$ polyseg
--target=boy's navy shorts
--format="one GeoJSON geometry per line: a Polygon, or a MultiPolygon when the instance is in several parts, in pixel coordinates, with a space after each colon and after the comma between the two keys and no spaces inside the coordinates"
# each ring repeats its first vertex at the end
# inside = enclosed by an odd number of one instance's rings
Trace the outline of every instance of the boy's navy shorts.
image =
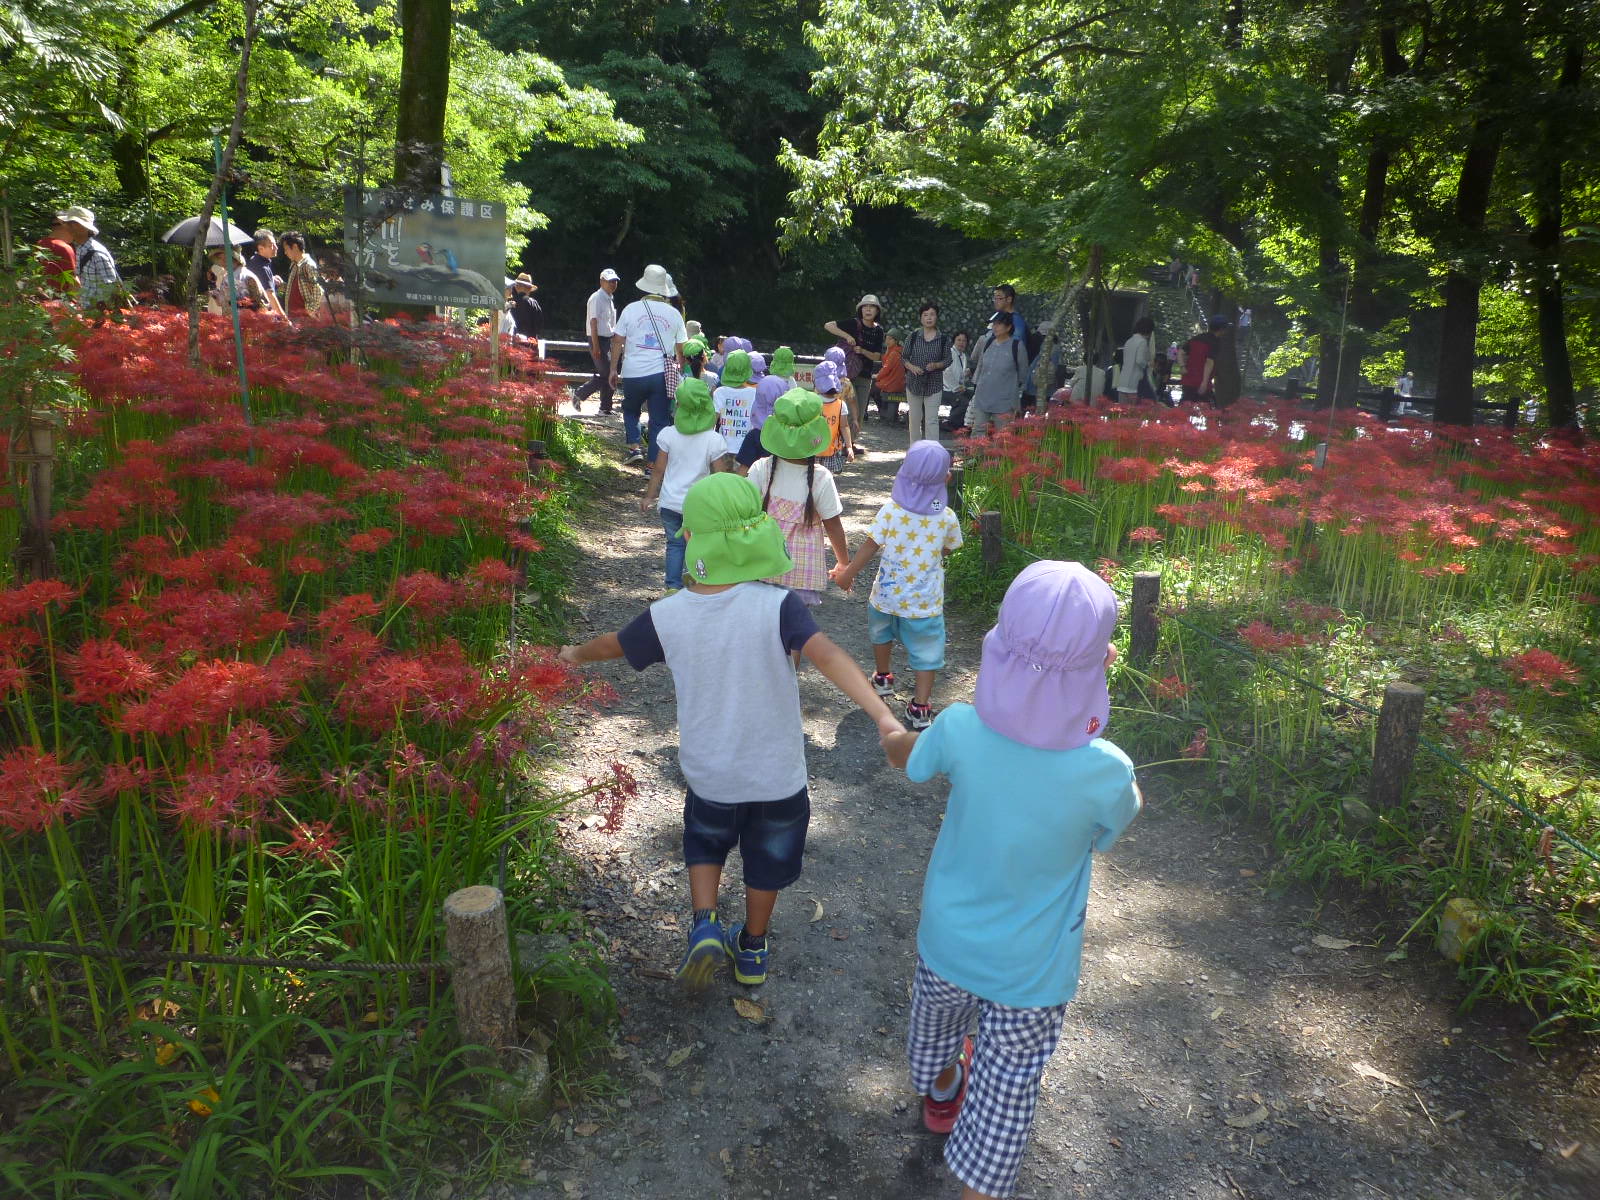
{"type": "Polygon", "coordinates": [[[793,884],[800,877],[810,811],[808,790],[804,788],[790,797],[776,801],[733,804],[720,804],[703,799],[688,789],[684,809],[684,858],[687,866],[714,864],[721,867],[736,844],[741,852],[746,887],[776,891],[793,884]]]}

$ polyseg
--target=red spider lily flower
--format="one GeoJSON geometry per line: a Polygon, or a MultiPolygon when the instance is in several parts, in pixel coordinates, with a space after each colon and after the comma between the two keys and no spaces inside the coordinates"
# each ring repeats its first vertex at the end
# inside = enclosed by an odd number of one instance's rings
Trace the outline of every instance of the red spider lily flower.
{"type": "Polygon", "coordinates": [[[76,653],[66,658],[66,674],[75,687],[70,697],[75,703],[97,705],[135,693],[146,692],[156,684],[158,677],[156,669],[138,654],[109,639],[90,639],[81,644],[76,653]]]}
{"type": "Polygon", "coordinates": [[[317,614],[315,621],[318,628],[338,633],[342,633],[355,629],[355,621],[379,615],[383,609],[369,593],[353,593],[331,603],[317,614]]]}
{"type": "Polygon", "coordinates": [[[1207,726],[1198,726],[1191,740],[1180,752],[1181,756],[1190,759],[1198,759],[1204,757],[1208,752],[1207,726]]]}
{"type": "Polygon", "coordinates": [[[1159,700],[1183,699],[1191,692],[1191,686],[1181,680],[1178,675],[1174,674],[1158,680],[1155,687],[1155,696],[1159,700]]]}
{"type": "Polygon", "coordinates": [[[421,570],[400,577],[395,583],[391,593],[393,601],[403,605],[417,617],[428,619],[441,618],[454,610],[462,603],[463,589],[458,585],[443,579],[429,571],[421,570]]]}
{"type": "Polygon", "coordinates": [[[1306,645],[1308,639],[1301,635],[1275,630],[1260,620],[1256,620],[1238,630],[1239,637],[1258,652],[1271,653],[1306,645]]]}
{"type": "Polygon", "coordinates": [[[1149,526],[1141,526],[1130,531],[1127,536],[1130,542],[1143,543],[1161,542],[1165,536],[1158,530],[1149,526]]]}
{"type": "Polygon", "coordinates": [[[327,570],[327,565],[322,559],[310,554],[297,554],[290,557],[287,563],[289,571],[297,575],[306,575],[321,574],[327,570]]]}
{"type": "Polygon", "coordinates": [[[327,821],[290,821],[287,827],[290,835],[290,841],[284,846],[273,848],[272,852],[282,857],[298,858],[331,866],[342,865],[336,851],[343,838],[327,821]]]}
{"type": "Polygon", "coordinates": [[[1535,647],[1505,660],[1502,665],[1521,682],[1532,685],[1552,694],[1563,692],[1567,685],[1577,681],[1579,674],[1576,668],[1552,653],[1535,647]]]}
{"type": "Polygon", "coordinates": [[[176,680],[152,694],[148,700],[127,707],[114,725],[124,733],[147,733],[165,736],[222,724],[228,716],[261,711],[290,701],[305,663],[289,656],[282,656],[266,667],[250,662],[215,661],[200,663],[183,672],[176,680]]]}
{"type": "Polygon", "coordinates": [[[63,605],[71,602],[80,594],[78,590],[58,580],[52,579],[43,579],[30,582],[19,587],[0,590],[0,622],[14,623],[42,613],[51,605],[63,605]]]}
{"type": "Polygon", "coordinates": [[[345,543],[345,549],[355,553],[373,552],[383,549],[394,540],[394,532],[387,528],[375,527],[350,536],[345,543]]]}
{"type": "Polygon", "coordinates": [[[76,765],[60,761],[54,754],[24,745],[0,758],[0,829],[16,835],[33,834],[82,815],[92,807],[95,797],[90,789],[74,782],[79,770],[76,765]]]}

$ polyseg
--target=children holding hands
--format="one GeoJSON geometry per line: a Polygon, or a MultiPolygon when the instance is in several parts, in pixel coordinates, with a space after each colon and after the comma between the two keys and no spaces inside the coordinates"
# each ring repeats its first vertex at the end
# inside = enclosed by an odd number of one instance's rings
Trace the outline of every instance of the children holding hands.
{"type": "Polygon", "coordinates": [[[1029,565],[1008,588],[995,627],[985,636],[974,704],[952,704],[925,732],[893,732],[881,738],[891,763],[919,783],[941,773],[951,780],[947,806],[925,878],[907,1045],[913,1084],[924,1097],[923,1124],[934,1133],[949,1133],[945,1161],[964,1186],[963,1200],[1011,1196],[1031,1129],[1042,1075],[1060,1036],[1066,1006],[1078,988],[1093,852],[1107,850],[1141,809],[1131,760],[1101,735],[1110,716],[1105,673],[1117,655],[1109,643],[1118,614],[1110,586],[1081,564],[1045,561],[1029,565]]]}
{"type": "Polygon", "coordinates": [[[932,722],[931,696],[936,672],[943,668],[946,633],[943,613],[944,557],[962,544],[961,524],[947,506],[947,488],[952,455],[935,440],[914,442],[895,477],[890,499],[879,511],[855,557],[829,574],[836,584],[848,593],[861,570],[881,551],[882,557],[869,597],[868,625],[875,661],[872,685],[879,695],[890,698],[896,689],[891,660],[894,642],[903,645],[915,677],[913,698],[907,705],[907,718],[913,730],[927,729],[932,722]]]}
{"type": "Polygon", "coordinates": [[[787,575],[793,566],[780,529],[763,508],[761,495],[747,479],[720,472],[694,483],[683,501],[682,517],[688,552],[685,589],[656,602],[620,631],[561,649],[561,661],[574,665],[625,657],[638,672],[663,661],[671,672],[676,695],[680,766],[688,786],[684,810],[683,850],[690,881],[693,919],[678,979],[690,989],[704,988],[725,959],[732,960],[736,981],[752,985],[764,982],[769,967],[768,926],[779,891],[795,882],[801,873],[810,809],[798,685],[787,656],[801,653],[875,722],[881,739],[903,729],[850,657],[819,631],[809,609],[793,592],[759,581],[787,575]],[[729,926],[720,919],[718,897],[723,864],[735,845],[740,847],[746,888],[745,921],[729,926]],[[760,734],[759,752],[749,743],[752,732],[760,734]]]}

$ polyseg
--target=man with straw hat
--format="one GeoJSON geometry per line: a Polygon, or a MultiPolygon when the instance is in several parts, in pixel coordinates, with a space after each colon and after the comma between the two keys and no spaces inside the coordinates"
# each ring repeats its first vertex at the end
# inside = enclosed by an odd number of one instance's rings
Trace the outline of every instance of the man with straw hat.
{"type": "Polygon", "coordinates": [[[804,604],[786,590],[759,580],[785,574],[791,566],[779,527],[765,511],[757,488],[739,475],[719,472],[694,483],[683,502],[683,531],[687,539],[685,589],[656,602],[618,633],[603,634],[582,645],[562,647],[561,660],[573,665],[623,658],[637,671],[663,661],[672,673],[677,709],[680,766],[688,786],[684,812],[683,850],[689,876],[693,916],[686,952],[677,974],[683,986],[697,991],[708,985],[722,962],[731,958],[736,981],[753,986],[765,981],[768,969],[768,926],[779,892],[800,877],[810,812],[801,707],[790,652],[800,652],[874,721],[882,739],[902,728],[851,658],[821,632],[804,604]],[[736,845],[741,851],[745,885],[745,921],[727,927],[719,918],[719,886],[727,855],[736,845]]]}
{"type": "Polygon", "coordinates": [[[513,296],[509,305],[516,335],[519,339],[539,342],[543,337],[545,318],[542,308],[532,295],[538,288],[526,271],[517,275],[513,282],[513,296]]]}

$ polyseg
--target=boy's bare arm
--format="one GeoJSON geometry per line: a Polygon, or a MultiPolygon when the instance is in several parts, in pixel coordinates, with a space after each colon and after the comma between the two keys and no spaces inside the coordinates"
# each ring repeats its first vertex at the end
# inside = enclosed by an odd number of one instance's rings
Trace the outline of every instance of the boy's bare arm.
{"type": "Polygon", "coordinates": [[[880,742],[890,765],[896,769],[903,770],[921,733],[900,729],[892,733],[886,733],[881,736],[880,742]]]}
{"type": "Polygon", "coordinates": [[[850,591],[855,579],[866,565],[879,551],[879,545],[870,537],[865,539],[853,558],[845,565],[835,567],[833,575],[834,581],[843,591],[850,591]]]}
{"type": "Polygon", "coordinates": [[[882,740],[891,734],[903,731],[903,726],[880,697],[873,690],[871,684],[853,659],[824,634],[816,633],[805,643],[802,652],[817,668],[831,682],[873,720],[879,731],[882,740]]]}
{"type": "Polygon", "coordinates": [[[619,659],[625,655],[617,633],[612,632],[598,636],[580,645],[564,645],[559,654],[560,661],[575,666],[595,662],[619,659]]]}

